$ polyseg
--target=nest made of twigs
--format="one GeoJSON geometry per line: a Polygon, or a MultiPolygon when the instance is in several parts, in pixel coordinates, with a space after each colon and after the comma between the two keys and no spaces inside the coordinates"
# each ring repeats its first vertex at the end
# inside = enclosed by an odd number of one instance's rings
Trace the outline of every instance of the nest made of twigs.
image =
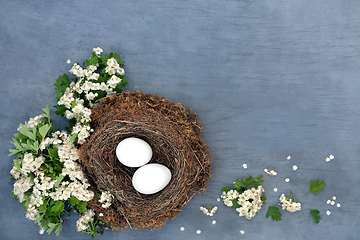
{"type": "Polygon", "coordinates": [[[114,229],[119,230],[129,228],[143,228],[151,230],[155,228],[159,228],[168,220],[173,218],[180,213],[182,208],[197,192],[204,191],[211,174],[211,159],[209,155],[211,151],[200,136],[201,129],[201,122],[193,111],[179,103],[171,102],[160,96],[135,91],[115,95],[111,95],[104,99],[92,110],[91,125],[94,131],[87,141],[79,149],[79,160],[94,192],[110,191],[113,196],[112,205],[107,209],[102,208],[97,195],[87,206],[104,215],[100,219],[104,221],[114,229]],[[153,151],[153,157],[149,163],[161,163],[170,169],[172,178],[167,186],[160,192],[150,195],[139,194],[132,185],[132,177],[136,169],[124,166],[118,160],[116,156],[116,147],[120,141],[129,137],[135,137],[145,140],[151,147],[153,151]]]}

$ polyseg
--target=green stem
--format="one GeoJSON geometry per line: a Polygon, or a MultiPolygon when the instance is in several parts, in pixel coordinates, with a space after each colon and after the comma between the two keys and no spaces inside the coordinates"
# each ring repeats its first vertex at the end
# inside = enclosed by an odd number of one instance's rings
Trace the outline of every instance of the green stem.
{"type": "Polygon", "coordinates": [[[296,199],[292,191],[290,189],[291,197],[292,199],[293,197],[293,201],[296,202],[296,199]]]}
{"type": "Polygon", "coordinates": [[[303,197],[307,196],[310,192],[308,192],[308,193],[303,196],[303,197]]]}

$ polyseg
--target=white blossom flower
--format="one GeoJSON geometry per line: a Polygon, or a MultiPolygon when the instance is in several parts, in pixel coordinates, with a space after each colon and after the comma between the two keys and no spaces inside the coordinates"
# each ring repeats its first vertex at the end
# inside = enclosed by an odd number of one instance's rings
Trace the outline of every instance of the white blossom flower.
{"type": "Polygon", "coordinates": [[[326,162],[330,162],[330,158],[328,156],[325,160],[326,162]]]}
{"type": "Polygon", "coordinates": [[[275,193],[276,192],[279,190],[276,188],[273,189],[275,193]]]}
{"type": "Polygon", "coordinates": [[[245,231],[244,230],[240,230],[241,235],[242,234],[245,234],[245,231]]]}
{"type": "Polygon", "coordinates": [[[201,230],[197,230],[196,232],[197,234],[201,234],[201,230]]]}
{"type": "Polygon", "coordinates": [[[330,215],[331,213],[328,209],[326,212],[327,215],[330,215]]]}
{"type": "Polygon", "coordinates": [[[68,64],[72,63],[71,62],[71,60],[69,59],[65,62],[68,64]]]}
{"type": "Polygon", "coordinates": [[[285,181],[285,182],[289,182],[290,180],[290,178],[286,178],[285,181]]]}
{"type": "Polygon", "coordinates": [[[340,203],[336,203],[338,204],[336,205],[338,208],[342,206],[341,205],[340,203]]]}
{"type": "Polygon", "coordinates": [[[216,224],[216,220],[213,220],[212,223],[213,225],[216,224]]]}
{"type": "Polygon", "coordinates": [[[331,205],[335,205],[335,201],[331,201],[330,204],[331,205]]]}
{"type": "Polygon", "coordinates": [[[242,165],[244,169],[247,169],[247,164],[244,164],[242,165]]]}
{"type": "Polygon", "coordinates": [[[333,155],[329,155],[329,159],[332,160],[334,159],[334,156],[333,155]]]}
{"type": "Polygon", "coordinates": [[[336,200],[336,196],[333,196],[332,199],[335,200],[336,200]]]}
{"type": "Polygon", "coordinates": [[[299,168],[295,165],[293,167],[294,172],[295,171],[299,168]]]}
{"type": "Polygon", "coordinates": [[[180,227],[180,231],[184,231],[185,229],[185,227],[180,227]]]}
{"type": "Polygon", "coordinates": [[[93,53],[94,51],[96,55],[99,55],[104,51],[99,47],[95,48],[93,48],[93,53]]]}
{"type": "Polygon", "coordinates": [[[331,200],[327,200],[327,202],[325,203],[330,204],[331,202],[331,200]]]}
{"type": "Polygon", "coordinates": [[[290,154],[287,158],[287,160],[290,160],[291,158],[290,154]]]}

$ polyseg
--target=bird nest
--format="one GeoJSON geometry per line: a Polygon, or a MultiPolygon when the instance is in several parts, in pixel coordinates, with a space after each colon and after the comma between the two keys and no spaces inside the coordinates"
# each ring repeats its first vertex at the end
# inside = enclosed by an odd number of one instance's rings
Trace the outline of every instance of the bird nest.
{"type": "Polygon", "coordinates": [[[130,228],[138,228],[149,229],[160,228],[168,220],[173,219],[197,192],[204,191],[211,174],[211,159],[209,155],[211,151],[200,136],[201,129],[201,122],[193,111],[179,103],[171,102],[160,96],[135,91],[115,95],[111,95],[105,98],[92,110],[91,120],[91,126],[94,130],[90,137],[79,149],[79,160],[96,196],[87,205],[97,212],[102,213],[100,219],[110,225],[112,229],[120,230],[130,228]],[[144,140],[151,146],[153,153],[150,163],[158,163],[164,165],[171,171],[172,177],[168,185],[160,192],[149,195],[141,194],[135,190],[132,184],[132,177],[136,169],[124,166],[118,160],[116,156],[116,148],[119,142],[127,137],[136,137],[144,140]],[[112,204],[108,209],[102,208],[98,195],[104,191],[108,191],[113,195],[112,204]]]}

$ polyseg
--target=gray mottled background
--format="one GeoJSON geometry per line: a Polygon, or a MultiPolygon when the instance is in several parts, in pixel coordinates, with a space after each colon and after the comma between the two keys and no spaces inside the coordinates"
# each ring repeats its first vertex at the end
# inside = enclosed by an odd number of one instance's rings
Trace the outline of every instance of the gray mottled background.
{"type": "MultiPolygon", "coordinates": [[[[58,76],[68,72],[70,65],[65,64],[68,57],[73,62],[81,62],[90,56],[93,47],[101,46],[105,52],[117,51],[125,61],[126,76],[129,83],[126,90],[136,89],[148,93],[155,93],[193,108],[204,123],[202,136],[212,150],[212,174],[207,191],[198,195],[185,206],[182,213],[158,230],[131,230],[105,233],[103,239],[322,239],[359,239],[360,148],[360,2],[356,0],[291,0],[287,1],[257,0],[216,1],[212,0],[186,1],[83,1],[12,0],[0,2],[0,64],[2,72],[0,76],[1,163],[0,200],[0,239],[90,239],[76,231],[74,215],[65,225],[60,237],[38,234],[38,226],[26,218],[22,206],[11,197],[13,180],[9,178],[13,157],[8,157],[8,149],[12,147],[10,141],[19,124],[41,113],[46,104],[52,106],[56,104],[53,84],[58,76]],[[275,168],[278,173],[276,177],[264,176],[267,202],[259,214],[251,221],[238,217],[235,211],[216,201],[223,186],[229,186],[238,177],[262,174],[264,168],[275,168]],[[283,220],[277,223],[265,218],[267,206],[277,204],[280,193],[288,193],[291,188],[302,204],[303,210],[297,213],[283,212],[283,220]],[[319,193],[301,197],[308,191],[310,179],[319,179],[326,181],[326,188],[319,193]],[[212,218],[200,213],[199,206],[218,205],[219,210],[212,218]],[[315,224],[307,208],[319,209],[322,218],[320,224],[315,224]],[[341,207],[327,205],[326,201],[335,195],[341,207]],[[325,157],[334,154],[335,159],[326,164],[325,157]],[[300,168],[296,171],[291,170],[294,163],[300,168]],[[247,171],[242,168],[243,162],[248,164],[247,171]],[[285,177],[292,179],[288,184],[284,182],[285,177]],[[178,229],[183,226],[187,229],[183,233],[178,229]],[[203,230],[199,236],[194,232],[199,229],[203,230]],[[332,211],[330,217],[325,214],[326,210],[332,211]],[[245,235],[240,235],[239,230],[245,230],[245,235]],[[280,190],[276,193],[272,191],[274,187],[280,190]],[[212,219],[217,221],[216,225],[211,224],[212,219]],[[291,160],[285,160],[291,154],[291,160]]],[[[58,127],[65,127],[65,120],[54,115],[52,107],[53,120],[58,127]]]]}

